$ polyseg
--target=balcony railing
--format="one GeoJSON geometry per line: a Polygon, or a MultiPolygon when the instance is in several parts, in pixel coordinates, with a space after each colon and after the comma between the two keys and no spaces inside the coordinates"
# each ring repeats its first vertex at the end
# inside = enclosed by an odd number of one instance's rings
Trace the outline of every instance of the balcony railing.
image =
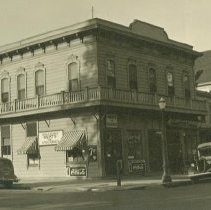
{"type": "Polygon", "coordinates": [[[132,91],[112,89],[98,87],[96,88],[86,89],[81,91],[75,92],[62,92],[50,95],[42,96],[37,96],[33,98],[29,98],[22,100],[16,100],[12,102],[4,103],[0,104],[0,114],[14,113],[18,112],[34,110],[42,108],[54,107],[57,106],[74,104],[94,102],[93,101],[109,104],[110,102],[119,106],[123,105],[126,106],[131,106],[135,105],[137,107],[143,108],[143,104],[144,105],[153,109],[158,109],[158,102],[161,97],[165,97],[167,104],[167,108],[171,108],[188,110],[197,111],[206,111],[206,102],[201,100],[194,99],[186,100],[184,98],[163,96],[159,95],[154,95],[147,93],[132,91]]]}

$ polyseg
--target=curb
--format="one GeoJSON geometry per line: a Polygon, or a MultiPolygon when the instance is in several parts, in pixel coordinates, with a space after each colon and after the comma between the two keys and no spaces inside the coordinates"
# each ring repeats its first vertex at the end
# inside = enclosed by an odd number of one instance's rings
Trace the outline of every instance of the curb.
{"type": "Polygon", "coordinates": [[[173,180],[173,182],[164,184],[160,183],[162,182],[156,183],[132,183],[124,184],[123,182],[121,186],[117,186],[115,183],[106,183],[102,184],[98,183],[98,184],[94,183],[86,184],[83,185],[82,183],[77,185],[69,184],[64,185],[64,184],[60,185],[56,185],[52,183],[48,185],[41,185],[43,184],[36,185],[38,186],[29,183],[25,184],[19,184],[21,185],[14,187],[16,188],[23,189],[27,189],[37,191],[44,191],[42,192],[49,191],[53,191],[74,192],[83,192],[88,191],[95,192],[114,191],[139,190],[143,190],[147,188],[155,188],[159,187],[170,188],[176,187],[185,186],[193,184],[194,183],[190,180],[186,179],[182,180],[173,180]]]}
{"type": "Polygon", "coordinates": [[[97,192],[112,191],[120,191],[135,190],[142,190],[146,189],[146,186],[118,186],[120,187],[116,186],[111,186],[113,187],[101,187],[91,188],[87,191],[97,192]]]}
{"type": "Polygon", "coordinates": [[[170,182],[172,183],[161,184],[163,187],[170,188],[184,186],[191,185],[194,183],[190,180],[186,180],[184,181],[180,181],[170,182]]]}

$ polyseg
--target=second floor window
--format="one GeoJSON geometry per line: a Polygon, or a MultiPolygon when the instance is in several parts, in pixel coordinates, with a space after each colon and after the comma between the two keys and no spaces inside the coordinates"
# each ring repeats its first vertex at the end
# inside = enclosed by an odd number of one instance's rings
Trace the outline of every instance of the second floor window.
{"type": "Polygon", "coordinates": [[[78,64],[75,62],[71,63],[68,66],[68,75],[69,85],[69,89],[70,93],[72,91],[78,91],[79,89],[79,79],[78,64]]]}
{"type": "Polygon", "coordinates": [[[21,100],[25,98],[25,75],[23,74],[19,74],[17,77],[17,87],[18,95],[18,99],[21,100]]]}
{"type": "Polygon", "coordinates": [[[5,103],[9,102],[9,79],[5,78],[1,80],[1,100],[4,104],[5,103]]]}
{"type": "Polygon", "coordinates": [[[35,72],[35,87],[36,95],[41,96],[45,95],[44,94],[44,88],[45,90],[44,83],[44,72],[43,70],[39,70],[35,72]]]}
{"type": "Polygon", "coordinates": [[[156,73],[155,69],[151,68],[149,70],[149,89],[150,93],[154,93],[152,94],[156,93],[157,89],[156,78],[156,73]]]}
{"type": "Polygon", "coordinates": [[[107,60],[106,68],[107,82],[107,86],[110,88],[116,88],[116,84],[115,71],[115,64],[113,60],[107,60]]]}
{"type": "Polygon", "coordinates": [[[130,64],[129,67],[129,85],[131,90],[136,90],[138,89],[137,80],[137,69],[136,65],[132,64],[130,64]]]}
{"type": "Polygon", "coordinates": [[[167,81],[168,95],[170,96],[174,96],[174,90],[175,92],[174,87],[173,73],[171,72],[167,72],[167,81]]]}
{"type": "Polygon", "coordinates": [[[185,98],[190,98],[191,95],[190,90],[190,80],[189,76],[187,72],[185,72],[183,76],[183,78],[184,92],[185,98]]]}
{"type": "Polygon", "coordinates": [[[10,126],[8,125],[6,126],[1,126],[1,148],[2,156],[7,155],[11,155],[11,150],[10,135],[10,126]]]}

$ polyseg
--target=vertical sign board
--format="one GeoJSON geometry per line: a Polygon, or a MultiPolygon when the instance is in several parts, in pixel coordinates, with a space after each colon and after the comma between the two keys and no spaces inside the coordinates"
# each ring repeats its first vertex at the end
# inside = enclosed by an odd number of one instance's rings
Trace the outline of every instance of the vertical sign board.
{"type": "Polygon", "coordinates": [[[117,116],[116,114],[107,114],[106,117],[106,127],[113,128],[117,128],[118,127],[118,123],[117,116]]]}

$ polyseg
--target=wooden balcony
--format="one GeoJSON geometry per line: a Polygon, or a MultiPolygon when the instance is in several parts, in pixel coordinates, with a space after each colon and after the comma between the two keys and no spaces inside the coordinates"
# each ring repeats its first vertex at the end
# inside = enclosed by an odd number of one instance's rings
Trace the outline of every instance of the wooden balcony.
{"type": "Polygon", "coordinates": [[[41,110],[48,113],[50,108],[57,108],[51,111],[65,109],[70,109],[76,107],[80,107],[98,105],[104,105],[143,109],[149,109],[158,110],[158,102],[161,97],[165,97],[167,104],[167,110],[177,112],[191,113],[198,114],[206,114],[206,101],[195,99],[188,100],[188,101],[183,98],[173,97],[171,98],[167,96],[159,95],[154,95],[147,93],[138,92],[132,91],[112,89],[97,87],[83,90],[78,92],[62,92],[50,95],[43,96],[39,97],[29,98],[22,100],[16,100],[12,102],[0,104],[0,116],[27,112],[33,112],[35,114],[41,110]]]}

